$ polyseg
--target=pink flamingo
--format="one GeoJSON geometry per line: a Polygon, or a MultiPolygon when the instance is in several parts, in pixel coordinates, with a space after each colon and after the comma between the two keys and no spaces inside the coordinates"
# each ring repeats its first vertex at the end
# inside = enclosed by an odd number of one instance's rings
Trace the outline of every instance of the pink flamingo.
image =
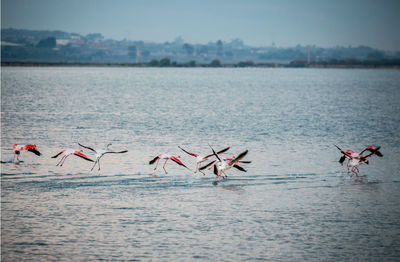
{"type": "Polygon", "coordinates": [[[22,150],[26,150],[35,154],[38,156],[42,155],[41,154],[37,149],[36,145],[30,144],[22,145],[14,144],[13,147],[14,156],[13,157],[13,163],[15,159],[15,156],[17,156],[17,161],[20,162],[19,157],[20,153],[22,150]]]}
{"type": "Polygon", "coordinates": [[[209,145],[212,150],[218,161],[213,161],[216,163],[210,163],[204,167],[203,167],[199,169],[203,169],[208,166],[213,165],[214,167],[214,173],[217,177],[221,177],[222,176],[226,178],[227,176],[225,172],[227,170],[233,166],[237,168],[242,171],[245,170],[239,166],[237,163],[248,154],[248,150],[245,151],[241,153],[235,158],[231,160],[229,160],[221,159],[219,156],[211,146],[212,145],[209,145]]]}
{"type": "MultiPolygon", "coordinates": [[[[215,154],[211,154],[204,156],[203,156],[190,152],[187,151],[179,146],[178,146],[181,150],[190,155],[196,157],[196,168],[194,172],[195,174],[198,170],[199,171],[204,175],[206,175],[200,170],[199,170],[199,166],[202,162],[206,161],[209,157],[213,156],[215,154]]],[[[217,153],[217,154],[221,154],[227,151],[231,147],[228,147],[218,152],[217,153]]]]}
{"type": "Polygon", "coordinates": [[[91,162],[95,162],[92,160],[81,152],[83,152],[83,150],[77,151],[79,150],[71,149],[65,149],[63,150],[51,158],[56,158],[60,155],[62,155],[62,157],[61,159],[56,166],[62,166],[64,163],[67,157],[73,154],[86,160],[91,162]]]}
{"type": "Polygon", "coordinates": [[[375,154],[380,157],[383,157],[383,154],[379,151],[380,147],[369,146],[365,148],[359,153],[355,153],[354,151],[350,150],[343,151],[342,149],[335,145],[341,152],[342,153],[340,159],[339,158],[339,163],[343,164],[346,158],[348,159],[347,165],[348,171],[350,171],[350,169],[353,174],[359,175],[359,168],[357,167],[363,163],[369,164],[369,160],[366,158],[370,157],[375,154]],[[366,151],[370,152],[370,153],[364,156],[363,153],[366,151]]]}
{"type": "Polygon", "coordinates": [[[149,160],[149,165],[153,165],[156,161],[156,167],[153,169],[156,170],[160,159],[165,159],[165,161],[163,167],[165,174],[168,174],[165,168],[165,166],[168,160],[171,160],[180,165],[183,166],[189,170],[191,170],[181,162],[178,158],[180,158],[180,156],[176,156],[176,157],[171,155],[165,154],[159,154],[159,155],[155,157],[155,158],[150,161],[149,160]]]}
{"type": "MultiPolygon", "coordinates": [[[[252,162],[250,161],[244,161],[240,160],[238,161],[233,163],[232,167],[233,167],[243,172],[247,172],[240,164],[240,163],[244,164],[248,164],[252,162]]],[[[210,169],[218,163],[219,163],[219,160],[216,160],[212,161],[206,165],[202,167],[199,168],[199,170],[210,169]]],[[[234,162],[232,161],[236,158],[234,156],[231,158],[226,158],[223,160],[229,163],[234,162]]]]}

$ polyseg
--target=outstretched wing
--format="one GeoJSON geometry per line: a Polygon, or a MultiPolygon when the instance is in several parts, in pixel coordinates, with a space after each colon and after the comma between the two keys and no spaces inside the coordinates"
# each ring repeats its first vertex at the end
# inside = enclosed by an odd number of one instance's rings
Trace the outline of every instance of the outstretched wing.
{"type": "Polygon", "coordinates": [[[42,155],[41,154],[36,148],[31,148],[33,149],[27,149],[28,151],[33,153],[37,155],[38,156],[42,155]]]}
{"type": "Polygon", "coordinates": [[[65,150],[63,150],[57,154],[53,156],[52,157],[52,158],[56,158],[61,154],[65,152],[65,150]]]}
{"type": "Polygon", "coordinates": [[[243,152],[238,155],[235,159],[231,161],[228,165],[232,166],[233,165],[240,160],[245,157],[248,152],[248,150],[247,150],[243,152]]]}
{"type": "Polygon", "coordinates": [[[126,153],[128,152],[128,150],[125,150],[121,151],[117,151],[119,152],[111,151],[106,152],[103,154],[108,154],[109,153],[113,154],[126,153]]]}
{"type": "Polygon", "coordinates": [[[363,162],[364,161],[369,157],[375,154],[376,154],[381,157],[383,156],[378,150],[381,148],[379,147],[376,148],[372,147],[375,149],[367,149],[363,150],[363,151],[367,150],[372,152],[368,154],[369,155],[363,156],[361,157],[360,162],[363,162]],[[379,154],[377,153],[378,151],[379,153],[379,154]]]}
{"type": "Polygon", "coordinates": [[[39,156],[42,154],[37,150],[36,145],[27,144],[29,145],[25,145],[23,148],[23,149],[27,149],[26,150],[35,154],[39,156]]]}
{"type": "Polygon", "coordinates": [[[75,151],[74,154],[75,155],[84,159],[91,162],[95,162],[92,160],[82,153],[78,151],[75,151]]]}
{"type": "MultiPolygon", "coordinates": [[[[217,152],[218,155],[223,153],[229,150],[230,148],[231,147],[226,147],[228,148],[225,148],[217,152]]],[[[206,159],[214,155],[214,153],[212,154],[210,154],[204,157],[206,159]]]]}
{"type": "Polygon", "coordinates": [[[41,155],[39,151],[37,150],[36,145],[26,145],[23,147],[21,148],[24,149],[28,150],[28,151],[33,153],[38,156],[40,156],[41,155]]]}
{"type": "Polygon", "coordinates": [[[222,161],[218,155],[215,151],[211,146],[209,143],[210,148],[212,149],[213,155],[215,155],[217,159],[221,162],[222,162],[222,161]]]}
{"type": "Polygon", "coordinates": [[[246,172],[248,171],[246,170],[242,167],[236,164],[234,164],[233,167],[236,168],[241,171],[246,172]]]}
{"type": "Polygon", "coordinates": [[[170,159],[178,164],[187,168],[179,159],[173,156],[171,156],[170,159]]]}
{"type": "Polygon", "coordinates": [[[149,160],[149,165],[150,165],[154,164],[157,159],[159,159],[159,156],[156,156],[155,158],[150,161],[149,160]]]}
{"type": "Polygon", "coordinates": [[[96,153],[96,149],[95,151],[93,148],[85,146],[79,143],[77,144],[82,147],[92,151],[96,153]]]}
{"type": "Polygon", "coordinates": [[[202,167],[199,168],[199,170],[203,170],[209,167],[215,163],[217,161],[215,160],[213,161],[212,161],[206,165],[202,167]]]}
{"type": "MultiPolygon", "coordinates": [[[[371,155],[375,154],[380,157],[383,157],[383,154],[379,151],[380,147],[369,146],[367,147],[360,152],[360,156],[361,155],[366,151],[368,151],[372,153],[373,154],[371,155]]],[[[370,156],[371,154],[367,155],[370,156]]]]}
{"type": "Polygon", "coordinates": [[[179,146],[177,147],[179,148],[186,153],[195,157],[196,157],[198,156],[199,155],[191,152],[189,152],[179,146]]]}
{"type": "Polygon", "coordinates": [[[345,151],[344,151],[336,145],[333,145],[336,147],[341,151],[342,155],[340,160],[338,161],[341,163],[343,163],[344,159],[342,161],[342,158],[346,156],[352,159],[353,158],[349,152],[345,151]]]}

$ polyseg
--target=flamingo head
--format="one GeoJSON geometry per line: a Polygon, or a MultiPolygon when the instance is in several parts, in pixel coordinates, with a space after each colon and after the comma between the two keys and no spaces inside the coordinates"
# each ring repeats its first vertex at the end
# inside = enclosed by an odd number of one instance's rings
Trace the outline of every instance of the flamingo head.
{"type": "Polygon", "coordinates": [[[369,160],[365,159],[364,162],[368,165],[369,164],[369,160]]]}
{"type": "Polygon", "coordinates": [[[112,143],[108,143],[110,144],[107,144],[106,149],[107,147],[107,150],[110,148],[108,147],[112,145],[112,143]]]}

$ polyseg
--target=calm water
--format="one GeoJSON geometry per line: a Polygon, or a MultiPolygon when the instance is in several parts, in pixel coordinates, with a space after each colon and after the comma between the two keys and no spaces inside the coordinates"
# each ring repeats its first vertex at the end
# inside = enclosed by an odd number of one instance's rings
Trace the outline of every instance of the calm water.
{"type": "Polygon", "coordinates": [[[87,260],[190,261],[304,261],[399,261],[400,254],[400,70],[230,69],[48,68],[6,68],[2,69],[1,92],[1,261],[87,260]],[[246,160],[251,160],[246,173],[228,169],[228,178],[214,185],[215,178],[209,170],[206,176],[196,175],[171,162],[167,163],[167,176],[158,169],[155,173],[147,162],[159,153],[176,153],[188,167],[195,168],[194,158],[179,150],[178,145],[196,153],[209,154],[208,142],[218,149],[229,146],[228,157],[249,149],[246,160]],[[63,167],[55,167],[59,159],[49,158],[64,148],[79,148],[77,142],[101,149],[111,141],[113,150],[129,149],[127,154],[103,156],[100,171],[89,172],[92,164],[74,156],[68,158],[63,167]],[[361,177],[352,179],[338,162],[339,154],[333,144],[359,152],[366,145],[380,145],[384,158],[372,157],[369,165],[360,166],[361,177]],[[13,143],[35,143],[43,154],[40,158],[26,151],[21,154],[22,164],[11,163],[13,143]]]}

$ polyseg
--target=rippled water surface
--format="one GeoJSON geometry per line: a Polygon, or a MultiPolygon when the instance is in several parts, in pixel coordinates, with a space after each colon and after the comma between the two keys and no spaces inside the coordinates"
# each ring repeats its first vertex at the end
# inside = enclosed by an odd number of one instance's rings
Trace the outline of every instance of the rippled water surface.
{"type": "MultiPolygon", "coordinates": [[[[176,261],[253,261],[258,260],[281,261],[399,261],[400,254],[400,70],[231,69],[113,68],[14,68],[2,67],[1,88],[1,261],[89,260],[176,261]],[[194,158],[181,151],[178,146],[199,154],[211,153],[207,143],[218,149],[232,147],[224,155],[230,157],[248,149],[246,159],[253,162],[242,166],[248,171],[227,170],[228,179],[217,180],[209,169],[204,175],[194,174],[170,161],[165,165],[169,174],[164,174],[160,165],[156,171],[147,163],[158,153],[176,154],[192,170],[195,166],[194,158]],[[361,177],[350,177],[338,162],[339,152],[332,144],[357,151],[368,145],[380,145],[384,158],[373,156],[369,165],[361,165],[361,177]],[[58,159],[50,158],[64,148],[81,149],[77,143],[103,149],[109,142],[113,150],[130,150],[125,154],[103,156],[100,171],[90,171],[92,163],[71,155],[62,167],[56,167],[58,159]],[[43,156],[22,152],[20,164],[12,163],[12,146],[16,144],[36,143],[43,156]]],[[[91,151],[84,150],[92,158],[91,151]]]]}

